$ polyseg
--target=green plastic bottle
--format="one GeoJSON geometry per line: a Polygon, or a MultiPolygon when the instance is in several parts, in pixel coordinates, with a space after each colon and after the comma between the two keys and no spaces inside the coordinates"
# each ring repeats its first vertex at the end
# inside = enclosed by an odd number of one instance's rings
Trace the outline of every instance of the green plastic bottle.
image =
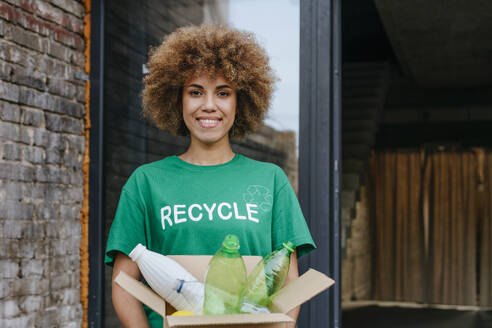
{"type": "Polygon", "coordinates": [[[207,271],[205,281],[204,314],[230,314],[239,313],[241,295],[246,283],[247,276],[244,262],[239,252],[239,241],[237,236],[233,235],[227,235],[222,244],[222,248],[218,250],[210,262],[207,271]]]}
{"type": "Polygon", "coordinates": [[[262,260],[258,264],[248,277],[246,287],[243,293],[240,311],[243,313],[269,313],[268,307],[272,300],[272,296],[283,286],[289,270],[290,262],[290,254],[294,252],[295,246],[292,242],[288,241],[282,244],[282,248],[273,252],[262,260]]]}

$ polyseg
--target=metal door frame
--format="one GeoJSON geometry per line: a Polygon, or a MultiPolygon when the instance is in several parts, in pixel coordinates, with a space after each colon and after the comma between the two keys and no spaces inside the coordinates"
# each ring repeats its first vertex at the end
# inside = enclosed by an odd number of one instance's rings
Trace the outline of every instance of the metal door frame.
{"type": "Polygon", "coordinates": [[[301,313],[299,319],[299,327],[325,328],[323,327],[337,328],[341,326],[341,267],[340,246],[341,228],[340,230],[341,161],[341,0],[300,0],[300,97],[299,172],[299,200],[317,247],[312,253],[301,259],[301,272],[311,267],[325,273],[337,282],[328,290],[301,307],[301,313]]]}
{"type": "Polygon", "coordinates": [[[105,0],[92,1],[91,15],[90,84],[90,113],[91,127],[90,134],[89,203],[89,292],[88,315],[88,324],[90,328],[104,328],[104,266],[105,230],[103,192],[103,162],[104,158],[103,147],[104,133],[103,129],[104,107],[104,56],[105,42],[104,37],[105,15],[105,0]]]}

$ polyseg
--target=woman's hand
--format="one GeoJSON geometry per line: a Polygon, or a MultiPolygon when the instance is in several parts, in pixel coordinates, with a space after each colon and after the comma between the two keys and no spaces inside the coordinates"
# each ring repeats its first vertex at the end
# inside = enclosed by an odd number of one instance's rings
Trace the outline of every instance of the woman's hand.
{"type": "Polygon", "coordinates": [[[114,280],[120,271],[123,271],[135,279],[140,279],[140,271],[136,263],[135,263],[126,255],[118,251],[114,264],[112,279],[112,299],[115,310],[122,324],[126,328],[149,328],[149,324],[141,303],[122,288],[116,284],[114,280]]]}
{"type": "MultiPolygon", "coordinates": [[[[298,267],[297,256],[297,251],[295,251],[291,254],[290,261],[290,265],[288,274],[285,283],[285,285],[292,281],[293,281],[299,277],[298,267]]],[[[289,316],[296,321],[297,321],[298,316],[300,311],[300,306],[298,306],[287,313],[288,317],[289,316]]],[[[288,325],[288,328],[295,328],[296,326],[296,322],[293,323],[288,325]]]]}

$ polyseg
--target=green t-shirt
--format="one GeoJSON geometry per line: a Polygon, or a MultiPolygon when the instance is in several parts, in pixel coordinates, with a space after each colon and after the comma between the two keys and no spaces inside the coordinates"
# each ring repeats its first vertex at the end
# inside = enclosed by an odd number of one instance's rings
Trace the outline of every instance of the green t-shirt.
{"type": "MultiPolygon", "coordinates": [[[[128,255],[139,242],[149,249],[165,255],[212,255],[219,249],[226,234],[234,234],[239,237],[241,254],[266,256],[274,250],[280,248],[283,242],[289,240],[297,246],[298,258],[315,248],[314,244],[295,194],[284,172],[277,165],[256,161],[238,154],[232,160],[224,164],[208,166],[191,165],[175,156],[141,166],[132,174],[123,188],[114,220],[108,238],[105,261],[109,265],[113,265],[116,250],[128,255]]],[[[153,328],[159,325],[160,317],[155,313],[148,318],[153,328]]]]}

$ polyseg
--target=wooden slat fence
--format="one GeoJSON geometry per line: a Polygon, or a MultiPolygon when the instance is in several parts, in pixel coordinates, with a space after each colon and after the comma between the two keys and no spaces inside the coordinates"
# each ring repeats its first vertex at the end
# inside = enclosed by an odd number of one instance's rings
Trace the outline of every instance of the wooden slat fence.
{"type": "Polygon", "coordinates": [[[465,150],[389,150],[375,152],[370,160],[370,182],[374,239],[373,291],[375,299],[390,301],[409,301],[444,304],[492,306],[492,153],[481,149],[465,150]]]}
{"type": "Polygon", "coordinates": [[[413,180],[421,181],[422,169],[420,154],[408,152],[387,152],[375,154],[370,160],[372,185],[375,191],[371,193],[372,197],[375,238],[374,269],[374,293],[376,299],[405,301],[403,300],[424,301],[424,238],[421,210],[421,196],[420,183],[415,184],[413,180]]]}

